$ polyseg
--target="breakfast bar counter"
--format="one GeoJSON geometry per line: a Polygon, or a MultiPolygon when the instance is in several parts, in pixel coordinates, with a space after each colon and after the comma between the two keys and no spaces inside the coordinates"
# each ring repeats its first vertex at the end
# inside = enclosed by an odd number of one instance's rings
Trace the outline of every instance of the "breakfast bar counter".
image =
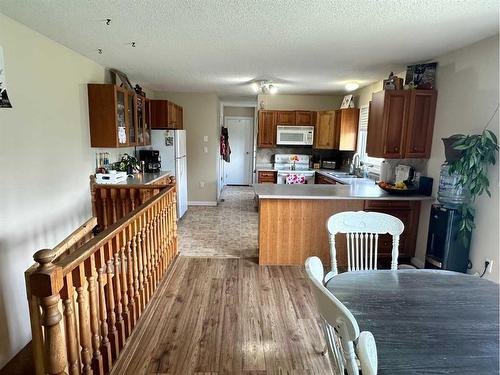
{"type": "MultiPolygon", "coordinates": [[[[406,228],[401,237],[399,255],[400,260],[409,261],[415,254],[416,241],[421,201],[431,201],[433,197],[421,195],[391,195],[378,187],[373,180],[365,179],[358,179],[349,185],[319,185],[253,184],[259,208],[259,265],[302,265],[309,256],[319,256],[325,264],[330,264],[329,243],[326,222],[331,215],[346,211],[369,211],[386,213],[401,218],[406,228]]],[[[379,257],[382,265],[390,259],[392,243],[386,234],[379,237],[379,257]]],[[[339,236],[336,243],[337,251],[337,261],[340,267],[347,265],[345,236],[339,236]]]]}
{"type": "Polygon", "coordinates": [[[374,181],[366,179],[359,179],[348,185],[339,185],[308,184],[300,185],[276,184],[255,184],[254,189],[256,196],[260,199],[299,199],[314,200],[359,199],[364,200],[368,199],[387,200],[412,200],[416,201],[429,200],[433,199],[432,197],[423,195],[412,195],[402,196],[389,194],[377,186],[374,181]]]}

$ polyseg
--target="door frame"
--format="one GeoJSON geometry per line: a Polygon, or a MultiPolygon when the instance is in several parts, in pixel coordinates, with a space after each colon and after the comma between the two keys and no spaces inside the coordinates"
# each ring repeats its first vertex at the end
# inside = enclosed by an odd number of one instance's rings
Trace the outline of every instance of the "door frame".
{"type": "MultiPolygon", "coordinates": [[[[253,175],[252,182],[256,182],[256,173],[255,169],[257,145],[257,126],[258,106],[257,99],[249,98],[246,100],[235,100],[219,101],[219,116],[218,137],[220,138],[221,129],[224,125],[224,107],[250,107],[254,109],[254,116],[253,147],[253,161],[252,166],[253,170],[252,173],[253,175]]],[[[224,176],[224,169],[223,171],[224,162],[219,152],[217,152],[218,157],[217,158],[216,170],[217,180],[216,197],[218,203],[219,201],[221,192],[225,185],[224,176]]]]}
{"type": "MultiPolygon", "coordinates": [[[[224,125],[227,129],[227,121],[230,120],[253,120],[255,119],[251,117],[239,116],[227,116],[224,121],[224,125]]],[[[249,170],[247,171],[248,177],[250,184],[252,184],[253,180],[253,174],[255,159],[254,155],[252,155],[252,160],[249,166],[249,170]]],[[[251,121],[252,128],[251,141],[251,146],[252,152],[253,152],[255,141],[255,136],[254,132],[255,122],[251,121]]],[[[222,181],[224,182],[224,187],[226,184],[225,175],[224,171],[224,167],[223,170],[223,177],[222,181]]],[[[223,166],[225,165],[223,160],[223,166]]],[[[229,140],[231,143],[231,138],[229,140]]]]}

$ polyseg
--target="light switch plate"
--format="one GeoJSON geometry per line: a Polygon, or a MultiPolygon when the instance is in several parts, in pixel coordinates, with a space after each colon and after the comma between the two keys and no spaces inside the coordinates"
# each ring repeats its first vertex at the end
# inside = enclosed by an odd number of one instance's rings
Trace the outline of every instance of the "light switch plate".
{"type": "Polygon", "coordinates": [[[208,153],[208,147],[204,147],[203,150],[204,153],[208,153]]]}
{"type": "Polygon", "coordinates": [[[208,142],[208,136],[205,135],[203,138],[204,143],[205,142],[208,142]]]}

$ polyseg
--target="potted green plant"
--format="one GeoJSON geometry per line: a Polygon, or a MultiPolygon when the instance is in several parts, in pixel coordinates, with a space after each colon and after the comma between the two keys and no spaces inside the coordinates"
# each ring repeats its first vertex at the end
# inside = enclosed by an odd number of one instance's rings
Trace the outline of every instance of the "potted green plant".
{"type": "Polygon", "coordinates": [[[115,169],[119,171],[123,171],[129,173],[127,174],[131,174],[140,170],[140,165],[138,160],[134,156],[128,155],[126,152],[122,157],[120,161],[118,161],[115,165],[115,169]]]}
{"type": "Polygon", "coordinates": [[[452,148],[456,153],[453,158],[447,159],[450,175],[456,173],[457,177],[457,185],[466,189],[470,195],[470,201],[462,204],[461,209],[462,213],[461,218],[461,224],[459,229],[462,234],[465,241],[468,241],[469,235],[475,227],[474,221],[475,211],[473,206],[477,197],[481,196],[485,192],[491,197],[489,188],[488,167],[496,163],[496,155],[499,150],[497,138],[493,132],[485,128],[482,133],[469,135],[457,134],[447,139],[453,139],[452,148]]]}

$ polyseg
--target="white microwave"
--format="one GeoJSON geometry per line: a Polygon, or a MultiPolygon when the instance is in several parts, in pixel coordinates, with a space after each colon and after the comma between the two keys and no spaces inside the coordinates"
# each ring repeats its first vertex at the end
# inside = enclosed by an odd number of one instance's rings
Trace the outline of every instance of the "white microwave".
{"type": "Polygon", "coordinates": [[[277,145],[313,145],[314,127],[312,126],[282,126],[278,125],[277,128],[277,145]]]}

